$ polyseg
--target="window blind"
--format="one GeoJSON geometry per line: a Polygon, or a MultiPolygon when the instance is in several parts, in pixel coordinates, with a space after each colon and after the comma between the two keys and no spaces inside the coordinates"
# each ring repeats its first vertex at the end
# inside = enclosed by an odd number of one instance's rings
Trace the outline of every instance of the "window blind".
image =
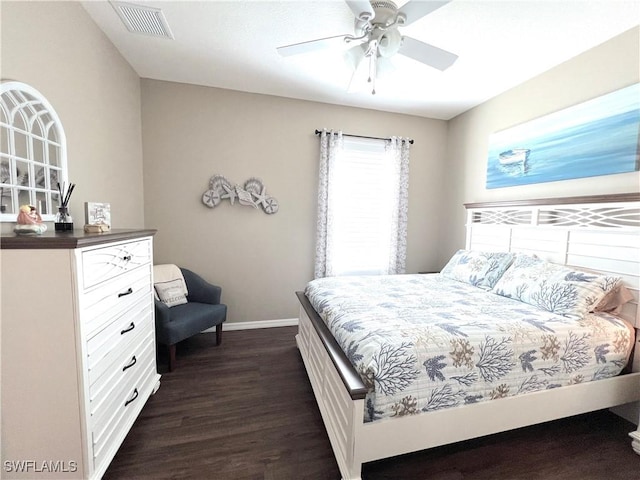
{"type": "Polygon", "coordinates": [[[337,275],[380,274],[388,273],[390,256],[395,254],[393,250],[392,232],[397,228],[397,216],[400,170],[386,146],[387,141],[348,137],[344,141],[343,149],[338,153],[331,177],[328,197],[331,223],[328,227],[328,234],[332,236],[333,251],[329,259],[333,273],[337,275]]]}

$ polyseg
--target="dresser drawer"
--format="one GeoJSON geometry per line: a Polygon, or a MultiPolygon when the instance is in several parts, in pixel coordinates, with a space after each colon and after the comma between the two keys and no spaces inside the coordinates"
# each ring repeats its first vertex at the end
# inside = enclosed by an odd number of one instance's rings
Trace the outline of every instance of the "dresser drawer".
{"type": "Polygon", "coordinates": [[[100,283],[143,265],[151,263],[152,247],[150,239],[136,241],[123,243],[82,251],[82,276],[84,289],[88,289],[100,283]]]}
{"type": "MultiPolygon", "coordinates": [[[[105,462],[109,462],[122,443],[133,423],[137,417],[153,388],[156,377],[155,371],[150,369],[140,383],[141,387],[137,389],[139,396],[129,404],[118,411],[119,415],[113,418],[113,422],[105,432],[99,438],[94,437],[93,444],[93,455],[95,468],[97,469],[105,462]]],[[[133,393],[129,395],[128,401],[133,399],[133,393]]]]}
{"type": "Polygon", "coordinates": [[[115,443],[120,443],[126,434],[128,428],[127,424],[131,424],[140,410],[140,406],[145,403],[146,397],[150,392],[152,387],[150,383],[156,379],[155,356],[153,345],[148,345],[140,358],[138,375],[130,377],[121,387],[109,395],[109,401],[98,408],[96,412],[92,414],[92,427],[93,453],[96,466],[100,463],[101,459],[115,443]]]}
{"type": "Polygon", "coordinates": [[[90,400],[93,401],[101,395],[106,394],[112,389],[124,372],[129,371],[128,376],[133,370],[124,368],[131,363],[134,356],[138,360],[141,352],[146,343],[155,343],[154,332],[151,318],[147,318],[137,323],[134,334],[128,336],[99,360],[88,370],[89,384],[89,392],[90,400]]]}
{"type": "Polygon", "coordinates": [[[143,298],[151,299],[151,265],[149,264],[114,278],[100,286],[84,294],[81,300],[81,321],[87,338],[92,337],[125,312],[131,308],[143,298]]]}
{"type": "Polygon", "coordinates": [[[132,388],[134,383],[140,379],[145,371],[148,354],[151,347],[151,334],[149,333],[143,338],[146,342],[140,344],[135,348],[130,351],[129,357],[119,362],[114,363],[111,367],[99,381],[90,388],[90,413],[94,421],[94,430],[99,429],[100,423],[100,419],[109,416],[109,412],[113,410],[110,406],[118,402],[118,398],[122,396],[124,391],[132,388]],[[135,356],[135,363],[131,360],[135,356]]]}
{"type": "Polygon", "coordinates": [[[129,310],[87,341],[86,352],[90,384],[114,361],[118,354],[127,343],[134,338],[140,329],[153,321],[153,312],[150,298],[143,298],[129,310]]]}

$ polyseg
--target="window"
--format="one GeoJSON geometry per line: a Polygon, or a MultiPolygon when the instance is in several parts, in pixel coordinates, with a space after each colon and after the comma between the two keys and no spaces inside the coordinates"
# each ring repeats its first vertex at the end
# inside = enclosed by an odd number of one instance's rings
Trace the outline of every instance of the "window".
{"type": "Polygon", "coordinates": [[[321,141],[327,141],[326,170],[321,166],[319,201],[318,238],[316,261],[316,277],[344,275],[386,274],[404,272],[406,244],[406,228],[408,169],[408,141],[373,139],[338,135],[336,138],[321,138],[321,141]],[[404,162],[397,143],[407,143],[404,162]]]}
{"type": "Polygon", "coordinates": [[[28,204],[36,207],[44,220],[53,221],[59,199],[57,183],[67,182],[66,149],[66,141],[60,120],[48,101],[36,90],[28,85],[18,82],[3,82],[0,86],[0,221],[15,221],[20,205],[28,204]]]}
{"type": "Polygon", "coordinates": [[[355,274],[378,274],[387,273],[391,248],[391,235],[397,207],[394,203],[398,186],[398,172],[385,148],[384,141],[345,138],[343,150],[338,153],[335,166],[335,175],[329,187],[329,198],[333,204],[333,232],[334,250],[331,260],[334,275],[355,274]]]}

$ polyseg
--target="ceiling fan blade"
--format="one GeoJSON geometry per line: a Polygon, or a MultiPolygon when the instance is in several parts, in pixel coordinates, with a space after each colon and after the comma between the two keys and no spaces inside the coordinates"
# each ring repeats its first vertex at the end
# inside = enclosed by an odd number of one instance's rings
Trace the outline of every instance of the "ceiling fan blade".
{"type": "Polygon", "coordinates": [[[371,5],[370,1],[366,0],[346,0],[346,2],[353,12],[357,19],[366,21],[374,18],[375,13],[371,5]]]}
{"type": "Polygon", "coordinates": [[[345,48],[348,44],[345,40],[346,35],[339,35],[294,44],[280,47],[276,49],[281,56],[289,56],[312,52],[335,47],[345,48]]]}
{"type": "Polygon", "coordinates": [[[450,52],[420,41],[410,37],[404,37],[403,43],[398,52],[399,53],[406,56],[442,71],[448,68],[457,60],[458,56],[450,52]]]}
{"type": "Polygon", "coordinates": [[[450,2],[452,0],[423,1],[414,0],[408,2],[403,6],[401,7],[400,12],[404,14],[406,18],[404,25],[408,25],[418,20],[441,7],[450,2]]]}

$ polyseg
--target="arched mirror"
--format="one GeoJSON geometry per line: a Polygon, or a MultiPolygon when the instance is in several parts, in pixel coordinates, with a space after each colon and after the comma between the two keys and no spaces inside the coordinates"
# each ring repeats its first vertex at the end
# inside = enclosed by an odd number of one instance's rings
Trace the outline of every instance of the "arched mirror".
{"type": "Polygon", "coordinates": [[[20,205],[26,204],[36,206],[44,221],[53,221],[60,201],[59,196],[58,183],[67,185],[66,140],[60,119],[47,99],[34,88],[24,83],[12,81],[0,82],[0,221],[6,222],[16,220],[20,205]]]}

